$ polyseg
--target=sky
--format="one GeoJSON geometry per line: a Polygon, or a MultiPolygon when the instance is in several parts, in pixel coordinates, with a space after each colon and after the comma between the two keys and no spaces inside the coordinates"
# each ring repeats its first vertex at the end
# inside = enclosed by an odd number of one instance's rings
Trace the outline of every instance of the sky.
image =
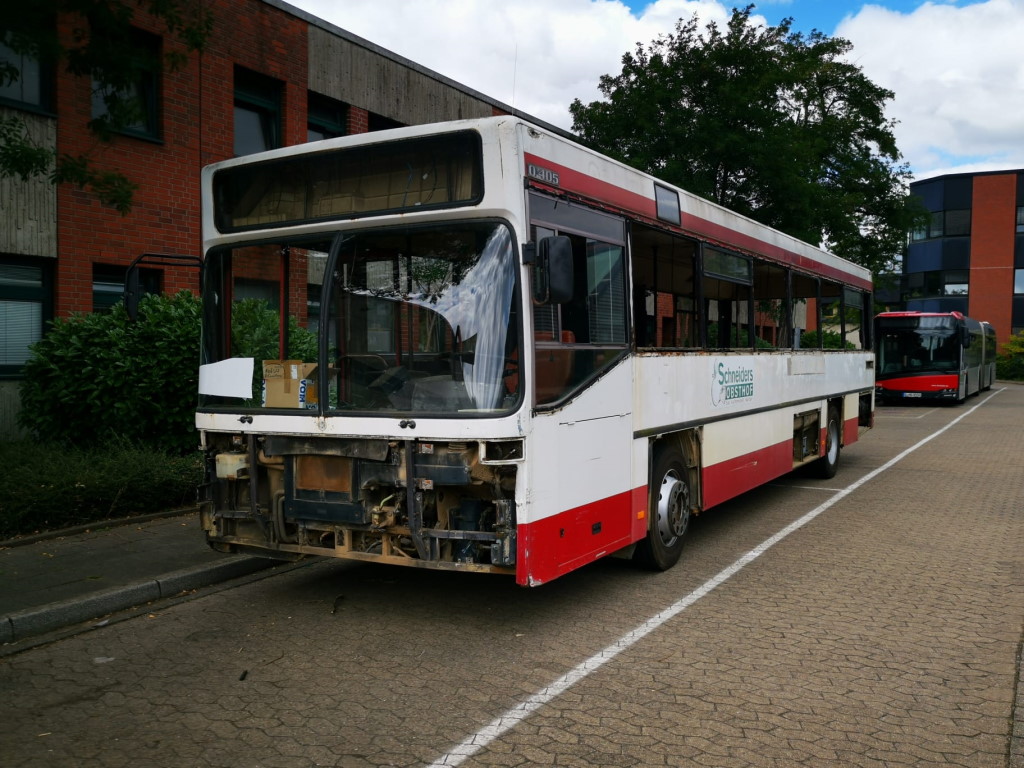
{"type": "MultiPolygon", "coordinates": [[[[848,40],[854,45],[849,57],[874,83],[895,93],[887,108],[887,116],[895,121],[897,144],[916,181],[948,173],[1024,168],[1024,0],[762,0],[754,3],[753,20],[770,26],[791,17],[794,31],[818,31],[848,40]]],[[[587,103],[601,98],[597,88],[600,75],[621,73],[621,55],[674,30],[676,20],[693,16],[725,24],[734,6],[745,7],[746,0],[725,3],[715,0],[357,0],[288,0],[292,5],[471,88],[561,128],[572,130],[568,107],[575,97],[587,103]]]]}

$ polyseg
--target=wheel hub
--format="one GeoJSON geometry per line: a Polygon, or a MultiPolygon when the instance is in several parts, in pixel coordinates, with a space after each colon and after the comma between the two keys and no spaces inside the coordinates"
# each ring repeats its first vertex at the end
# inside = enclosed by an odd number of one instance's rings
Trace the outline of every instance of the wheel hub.
{"type": "Polygon", "coordinates": [[[659,536],[666,546],[671,546],[679,538],[683,536],[688,525],[690,511],[688,486],[673,472],[668,472],[663,479],[659,491],[659,500],[657,512],[657,522],[659,536]]]}

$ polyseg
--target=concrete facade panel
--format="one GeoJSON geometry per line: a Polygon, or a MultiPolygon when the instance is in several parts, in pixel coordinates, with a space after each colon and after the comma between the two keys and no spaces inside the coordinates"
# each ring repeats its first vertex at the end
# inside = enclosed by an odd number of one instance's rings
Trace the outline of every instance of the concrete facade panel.
{"type": "Polygon", "coordinates": [[[420,124],[454,119],[486,117],[495,113],[492,105],[416,68],[390,58],[346,38],[340,37],[318,27],[309,27],[309,89],[346,103],[355,105],[405,124],[420,124]]]}
{"type": "MultiPolygon", "coordinates": [[[[56,213],[57,198],[56,187],[44,175],[27,180],[16,177],[0,177],[0,219],[4,224],[0,229],[0,252],[30,256],[55,257],[57,253],[57,236],[56,213]]],[[[0,107],[0,118],[19,118],[25,126],[29,137],[36,145],[53,149],[56,144],[56,119],[0,107]]]]}

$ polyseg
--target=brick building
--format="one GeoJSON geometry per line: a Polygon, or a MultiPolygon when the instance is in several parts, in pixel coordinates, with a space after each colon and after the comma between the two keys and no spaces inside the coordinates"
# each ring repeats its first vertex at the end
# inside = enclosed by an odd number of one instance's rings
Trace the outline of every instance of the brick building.
{"type": "Polygon", "coordinates": [[[912,232],[902,276],[902,292],[907,310],[932,311],[959,311],[993,324],[1000,345],[1013,333],[1024,329],[1024,170],[947,175],[912,183],[910,189],[932,214],[929,225],[912,232]]]}
{"type": "MultiPolygon", "coordinates": [[[[94,195],[67,183],[56,188],[46,180],[0,179],[0,434],[12,434],[17,405],[17,384],[29,344],[41,337],[49,318],[105,309],[120,299],[127,265],[141,253],[201,254],[199,169],[208,163],[273,147],[403,125],[512,113],[511,108],[278,0],[211,0],[207,5],[214,17],[213,31],[202,52],[191,54],[184,68],[149,73],[137,87],[147,108],[141,120],[98,149],[96,164],[120,170],[140,184],[129,216],[100,204],[94,195]]],[[[86,125],[104,109],[93,81],[14,55],[10,48],[0,45],[0,55],[14,62],[24,75],[19,82],[0,88],[0,116],[16,114],[26,122],[35,141],[67,154],[88,150],[97,141],[86,125]]],[[[162,36],[163,25],[132,3],[134,44],[155,52],[186,51],[177,41],[162,36]]],[[[143,272],[144,288],[171,293],[199,287],[195,269],[158,265],[143,272]]],[[[82,19],[63,17],[57,19],[59,34],[69,42],[82,19]]]]}

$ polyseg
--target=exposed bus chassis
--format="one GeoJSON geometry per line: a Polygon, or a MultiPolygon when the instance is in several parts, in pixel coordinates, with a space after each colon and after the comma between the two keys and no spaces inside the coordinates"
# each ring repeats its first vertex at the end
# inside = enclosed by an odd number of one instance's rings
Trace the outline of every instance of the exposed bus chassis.
{"type": "Polygon", "coordinates": [[[296,559],[304,555],[383,561],[407,566],[506,573],[513,573],[516,559],[515,488],[517,465],[522,459],[522,440],[451,442],[215,434],[205,434],[206,478],[200,497],[201,521],[211,548],[227,552],[245,552],[283,559],[296,559]]]}

